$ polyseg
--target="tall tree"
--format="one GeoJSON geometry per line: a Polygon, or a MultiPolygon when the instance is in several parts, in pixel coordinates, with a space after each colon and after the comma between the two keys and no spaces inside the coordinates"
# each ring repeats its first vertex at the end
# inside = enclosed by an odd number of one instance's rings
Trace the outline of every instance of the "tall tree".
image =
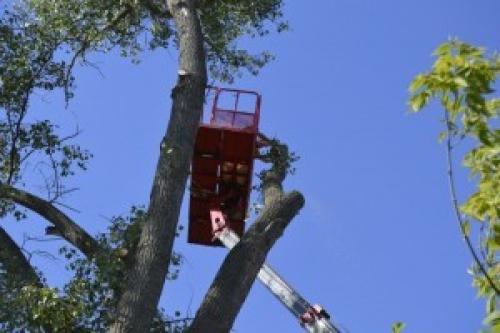
{"type": "MultiPolygon", "coordinates": [[[[0,34],[4,34],[1,57],[2,98],[0,106],[6,113],[1,127],[2,141],[0,148],[2,168],[0,191],[3,215],[11,213],[21,219],[25,215],[21,207],[39,214],[52,224],[47,233],[56,233],[80,250],[87,259],[74,261],[75,278],[69,285],[64,299],[57,297],[57,290],[34,286],[22,290],[19,298],[35,295],[72,304],[71,314],[62,310],[59,317],[39,316],[32,324],[44,328],[43,318],[48,318],[48,328],[58,322],[64,331],[69,326],[82,329],[97,326],[85,319],[85,313],[103,314],[102,309],[111,309],[112,315],[96,328],[101,329],[108,327],[110,332],[147,332],[157,316],[157,305],[169,267],[182,198],[185,188],[196,131],[202,110],[208,74],[215,80],[230,81],[244,69],[254,74],[272,58],[267,52],[253,55],[237,46],[237,40],[243,35],[262,36],[268,33],[269,26],[274,25],[279,32],[287,28],[282,19],[282,0],[249,1],[142,0],[84,0],[80,1],[25,0],[18,6],[4,13],[0,34]],[[79,133],[61,137],[55,133],[55,128],[51,123],[43,122],[28,126],[25,120],[33,90],[64,88],[67,101],[73,94],[72,70],[77,63],[89,64],[88,54],[120,48],[122,55],[138,60],[144,48],[168,47],[171,43],[179,50],[178,78],[171,94],[172,106],[169,122],[162,142],[149,202],[146,211],[134,211],[125,226],[115,219],[110,236],[93,237],[54,204],[66,193],[61,179],[74,174],[74,165],[84,170],[91,155],[76,145],[65,144],[79,133]],[[48,183],[49,197],[45,199],[22,188],[22,165],[36,154],[47,159],[52,175],[48,183]],[[98,296],[109,305],[97,304],[90,310],[78,303],[83,295],[98,296]],[[109,281],[110,287],[96,293],[89,291],[96,283],[109,281]],[[55,53],[60,50],[71,50],[71,59],[60,59],[55,53]],[[117,274],[124,277],[123,282],[116,282],[117,274]],[[113,296],[113,301],[105,300],[110,291],[113,296]],[[143,41],[144,35],[150,36],[146,45],[143,41]],[[61,315],[68,320],[59,320],[61,315]]],[[[270,139],[271,149],[265,159],[274,165],[263,177],[263,189],[266,199],[266,206],[259,219],[228,256],[190,330],[200,332],[229,330],[269,250],[293,217],[303,205],[303,198],[298,191],[283,195],[281,184],[292,159],[284,145],[270,139]],[[222,326],[213,326],[217,315],[216,304],[230,299],[222,326]],[[240,286],[236,292],[230,292],[229,283],[240,286]]],[[[8,268],[24,266],[3,264],[8,268]]],[[[74,252],[68,251],[68,257],[73,257],[74,252]]]]}

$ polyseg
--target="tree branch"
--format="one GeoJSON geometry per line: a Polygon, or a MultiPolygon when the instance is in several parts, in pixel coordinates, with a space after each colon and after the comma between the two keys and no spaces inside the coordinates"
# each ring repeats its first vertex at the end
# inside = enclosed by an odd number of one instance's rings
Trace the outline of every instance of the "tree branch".
{"type": "Polygon", "coordinates": [[[25,256],[20,248],[1,226],[0,228],[0,263],[7,273],[9,280],[15,283],[19,286],[34,285],[39,287],[43,286],[38,275],[25,256]]]}
{"type": "Polygon", "coordinates": [[[271,168],[260,173],[259,176],[261,183],[260,187],[264,200],[264,205],[269,206],[278,200],[283,196],[283,191],[282,184],[287,174],[292,174],[294,170],[291,164],[299,158],[294,153],[290,153],[288,146],[275,138],[271,139],[259,132],[258,144],[268,147],[268,151],[257,156],[257,158],[265,163],[272,163],[271,168]]]}
{"type": "Polygon", "coordinates": [[[86,257],[92,257],[98,252],[102,250],[96,240],[82,228],[65,214],[49,202],[30,193],[13,187],[8,185],[4,185],[0,184],[0,198],[11,200],[15,203],[20,205],[37,213],[43,217],[55,227],[59,235],[81,251],[86,257]]]}
{"type": "Polygon", "coordinates": [[[459,206],[457,197],[455,184],[453,174],[452,148],[451,140],[452,130],[449,118],[448,112],[444,110],[444,115],[446,123],[447,138],[446,145],[447,154],[448,178],[449,188],[454,212],[462,234],[474,261],[492,289],[495,291],[496,295],[500,295],[500,290],[491,277],[484,266],[474,248],[471,240],[469,236],[465,231],[465,222],[462,217],[459,206]]]}

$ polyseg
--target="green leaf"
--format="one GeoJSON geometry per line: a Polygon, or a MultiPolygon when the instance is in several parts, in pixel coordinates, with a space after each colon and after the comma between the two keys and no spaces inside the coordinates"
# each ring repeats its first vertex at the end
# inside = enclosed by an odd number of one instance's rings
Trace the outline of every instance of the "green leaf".
{"type": "Polygon", "coordinates": [[[494,324],[491,328],[491,331],[489,332],[494,333],[500,333],[500,323],[496,323],[498,324],[494,324]]]}
{"type": "Polygon", "coordinates": [[[486,305],[486,312],[488,315],[495,312],[496,311],[496,307],[497,297],[495,293],[493,293],[488,297],[486,305]]]}
{"type": "Polygon", "coordinates": [[[412,97],[410,100],[410,105],[411,109],[413,112],[417,112],[421,110],[426,103],[427,103],[429,96],[427,93],[424,92],[413,96],[412,97]]]}
{"type": "Polygon", "coordinates": [[[420,74],[416,76],[414,80],[410,83],[409,90],[411,93],[415,93],[418,90],[424,85],[426,77],[424,75],[420,74]]]}
{"type": "Polygon", "coordinates": [[[486,325],[492,325],[490,326],[500,325],[500,311],[494,311],[494,312],[490,314],[484,319],[483,323],[486,325]]]}
{"type": "Polygon", "coordinates": [[[439,46],[438,47],[433,53],[433,55],[440,56],[447,54],[449,54],[451,49],[451,44],[447,42],[448,43],[444,43],[439,46]]]}
{"type": "Polygon", "coordinates": [[[460,77],[455,77],[453,80],[457,86],[462,87],[467,87],[468,85],[467,81],[464,78],[460,77]]]}
{"type": "Polygon", "coordinates": [[[406,324],[402,322],[397,322],[392,325],[392,333],[401,333],[406,326],[406,324]]]}
{"type": "Polygon", "coordinates": [[[464,236],[467,237],[470,235],[470,231],[471,227],[470,226],[470,222],[466,220],[466,221],[463,222],[461,226],[461,229],[464,236]]]}
{"type": "Polygon", "coordinates": [[[438,137],[438,142],[441,143],[444,141],[447,135],[447,131],[444,131],[440,132],[440,133],[438,137]]]}

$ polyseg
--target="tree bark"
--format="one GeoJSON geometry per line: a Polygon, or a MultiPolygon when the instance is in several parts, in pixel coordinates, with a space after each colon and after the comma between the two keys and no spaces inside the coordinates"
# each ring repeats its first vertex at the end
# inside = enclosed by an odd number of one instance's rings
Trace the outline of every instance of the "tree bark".
{"type": "Polygon", "coordinates": [[[43,217],[55,226],[59,235],[77,248],[85,255],[90,258],[101,250],[99,245],[95,239],[76,223],[60,210],[51,203],[30,193],[8,185],[0,185],[0,198],[12,200],[13,202],[33,211],[43,217]]]}
{"type": "Polygon", "coordinates": [[[147,332],[155,313],[167,273],[175,236],[182,199],[185,190],[196,133],[203,107],[206,78],[206,65],[202,31],[193,0],[168,0],[167,5],[176,25],[180,51],[178,79],[172,93],[172,106],[170,119],[166,134],[161,145],[160,154],[151,193],[147,216],[131,268],[126,273],[126,279],[122,295],[118,303],[115,321],[108,332],[147,332]]]}
{"type": "Polygon", "coordinates": [[[9,280],[19,287],[30,285],[41,287],[42,284],[38,275],[25,256],[22,251],[2,227],[0,227],[0,263],[7,273],[9,280]]]}
{"type": "Polygon", "coordinates": [[[264,206],[269,207],[273,205],[281,199],[283,195],[283,191],[282,182],[284,179],[284,174],[281,173],[274,170],[268,170],[264,175],[262,182],[262,192],[264,200],[264,206]]]}

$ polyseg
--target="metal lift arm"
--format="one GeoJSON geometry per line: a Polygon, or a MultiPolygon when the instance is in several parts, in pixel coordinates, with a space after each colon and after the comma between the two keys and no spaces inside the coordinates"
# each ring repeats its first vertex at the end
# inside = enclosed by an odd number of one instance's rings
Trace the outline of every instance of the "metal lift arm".
{"type": "MultiPolygon", "coordinates": [[[[312,305],[299,294],[282,278],[268,265],[264,263],[258,274],[258,278],[271,293],[291,312],[293,316],[299,320],[300,324],[307,332],[314,333],[341,333],[330,321],[330,317],[326,311],[318,305],[312,305]]],[[[228,249],[232,249],[240,240],[237,234],[227,227],[222,212],[218,210],[211,210],[210,214],[215,237],[228,249]]]]}

